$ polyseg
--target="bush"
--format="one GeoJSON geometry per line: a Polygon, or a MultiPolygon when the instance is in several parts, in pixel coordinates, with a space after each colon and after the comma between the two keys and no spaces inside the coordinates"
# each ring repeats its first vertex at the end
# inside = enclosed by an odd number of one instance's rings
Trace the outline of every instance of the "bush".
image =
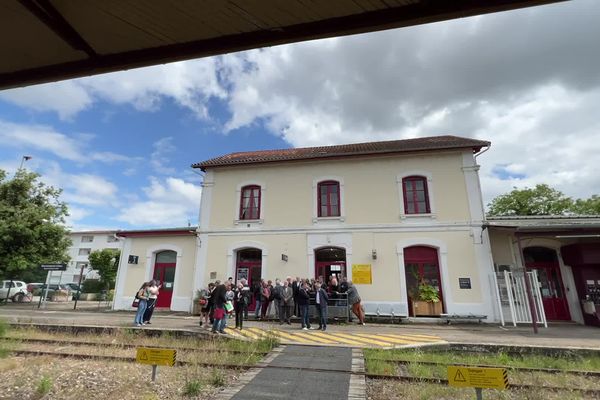
{"type": "Polygon", "coordinates": [[[103,290],[105,289],[105,284],[100,281],[101,280],[95,279],[86,279],[83,283],[81,292],[84,293],[99,293],[103,290]]]}
{"type": "Polygon", "coordinates": [[[39,382],[37,387],[36,390],[36,394],[38,397],[42,397],[49,393],[52,388],[53,384],[51,377],[43,376],[39,382]]]}
{"type": "Polygon", "coordinates": [[[201,392],[203,388],[203,386],[201,382],[197,380],[193,380],[186,382],[183,393],[185,396],[192,397],[197,397],[201,392]]]}

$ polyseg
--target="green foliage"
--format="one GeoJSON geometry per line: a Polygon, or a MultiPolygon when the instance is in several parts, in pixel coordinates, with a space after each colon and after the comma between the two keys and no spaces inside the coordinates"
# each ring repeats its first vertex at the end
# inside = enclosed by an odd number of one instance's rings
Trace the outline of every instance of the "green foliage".
{"type": "Polygon", "coordinates": [[[105,286],[100,280],[96,279],[86,279],[82,284],[82,288],[81,292],[84,293],[100,293],[102,289],[103,290],[105,286]]]}
{"type": "Polygon", "coordinates": [[[37,180],[40,175],[22,170],[17,171],[13,178],[9,180],[6,171],[0,170],[0,278],[19,278],[23,271],[37,269],[40,263],[66,263],[69,259],[67,250],[71,243],[68,237],[68,232],[64,225],[65,217],[69,215],[66,204],[59,200],[61,190],[45,185],[37,180]]]}
{"type": "Polygon", "coordinates": [[[203,388],[203,386],[201,382],[197,380],[191,380],[186,382],[184,387],[183,394],[188,397],[194,397],[198,396],[201,392],[203,388]]]}
{"type": "Polygon", "coordinates": [[[226,385],[226,378],[222,370],[217,369],[213,368],[211,372],[210,378],[210,382],[213,386],[218,387],[222,387],[226,385]]]}
{"type": "Polygon", "coordinates": [[[8,330],[8,325],[5,320],[1,319],[0,320],[0,338],[4,337],[4,336],[8,330]]]}
{"type": "Polygon", "coordinates": [[[52,388],[53,384],[53,382],[51,378],[47,376],[43,376],[39,382],[36,388],[36,395],[40,397],[40,398],[44,396],[49,393],[52,388]]]}
{"type": "Polygon", "coordinates": [[[431,285],[425,283],[421,283],[419,286],[419,292],[418,296],[419,300],[428,302],[432,302],[436,303],[440,301],[439,298],[439,293],[437,289],[431,285]]]}
{"type": "Polygon", "coordinates": [[[501,195],[493,199],[489,206],[488,216],[517,216],[540,215],[562,215],[570,211],[574,201],[561,192],[545,184],[538,184],[533,189],[529,188],[519,189],[515,188],[510,193],[501,195]]]}
{"type": "Polygon", "coordinates": [[[103,289],[109,289],[114,287],[118,267],[120,251],[116,249],[104,249],[91,252],[91,253],[88,257],[90,268],[97,271],[100,276],[100,280],[103,284],[103,289]]]}
{"type": "Polygon", "coordinates": [[[575,200],[572,209],[572,213],[579,215],[600,215],[600,196],[596,195],[592,195],[592,197],[588,199],[579,199],[575,200]]]}

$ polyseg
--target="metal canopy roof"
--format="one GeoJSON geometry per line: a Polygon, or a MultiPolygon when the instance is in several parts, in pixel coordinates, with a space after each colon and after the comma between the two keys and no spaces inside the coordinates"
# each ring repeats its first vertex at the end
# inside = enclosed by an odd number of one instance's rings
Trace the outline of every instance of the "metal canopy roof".
{"type": "Polygon", "coordinates": [[[0,89],[22,86],[213,55],[292,42],[394,28],[556,2],[563,0],[280,0],[4,0],[0,4],[0,89]]]}

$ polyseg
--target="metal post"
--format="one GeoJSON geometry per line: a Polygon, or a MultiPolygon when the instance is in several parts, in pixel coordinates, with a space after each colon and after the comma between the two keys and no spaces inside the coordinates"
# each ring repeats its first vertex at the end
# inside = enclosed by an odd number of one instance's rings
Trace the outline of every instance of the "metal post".
{"type": "Polygon", "coordinates": [[[536,335],[538,332],[537,322],[534,301],[532,296],[531,287],[527,276],[527,272],[521,242],[521,237],[518,235],[516,235],[520,258],[521,262],[524,272],[525,283],[528,301],[530,310],[533,330],[536,335]]]}
{"type": "MultiPolygon", "coordinates": [[[[49,288],[52,272],[53,271],[49,270],[47,275],[45,292],[44,293],[43,298],[44,308],[46,308],[47,295],[48,295],[49,288]]],[[[42,297],[40,300],[40,304],[42,301],[42,297]]]]}
{"type": "Polygon", "coordinates": [[[483,398],[482,393],[482,389],[480,388],[475,388],[476,395],[476,399],[478,400],[482,400],[483,398]]]}
{"type": "Polygon", "coordinates": [[[81,283],[83,274],[83,269],[84,271],[85,264],[82,264],[79,279],[78,284],[78,288],[77,293],[75,299],[74,310],[76,309],[79,296],[80,296],[81,287],[81,283]]]}
{"type": "Polygon", "coordinates": [[[155,382],[156,377],[157,373],[157,365],[152,365],[152,382],[155,382]]]}

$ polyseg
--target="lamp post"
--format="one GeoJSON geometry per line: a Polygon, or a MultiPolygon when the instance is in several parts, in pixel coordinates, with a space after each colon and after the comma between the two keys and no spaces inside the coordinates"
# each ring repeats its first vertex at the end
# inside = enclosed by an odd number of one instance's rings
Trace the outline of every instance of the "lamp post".
{"type": "Polygon", "coordinates": [[[24,163],[24,162],[29,160],[33,157],[31,156],[25,155],[21,157],[23,158],[22,159],[20,165],[19,170],[22,170],[24,163]]]}

